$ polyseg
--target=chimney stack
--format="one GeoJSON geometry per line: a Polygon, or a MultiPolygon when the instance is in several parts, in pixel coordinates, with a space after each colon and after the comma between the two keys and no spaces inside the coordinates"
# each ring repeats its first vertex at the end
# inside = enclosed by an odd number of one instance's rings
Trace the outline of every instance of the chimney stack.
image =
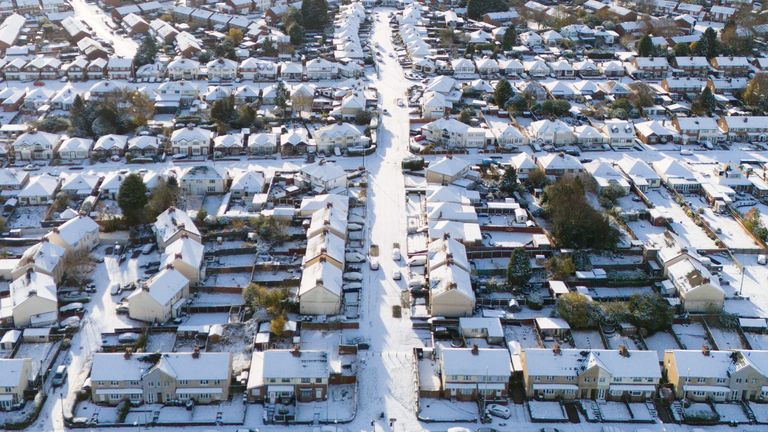
{"type": "Polygon", "coordinates": [[[301,356],[301,352],[298,344],[294,344],[296,345],[293,345],[292,353],[293,357],[297,357],[297,358],[301,356]]]}
{"type": "Polygon", "coordinates": [[[702,346],[702,354],[705,356],[709,356],[710,354],[710,347],[706,344],[702,346]]]}
{"type": "Polygon", "coordinates": [[[629,352],[626,346],[624,345],[620,345],[618,350],[620,355],[627,358],[630,356],[629,352]]]}
{"type": "Polygon", "coordinates": [[[553,346],[553,353],[556,355],[561,355],[561,348],[559,343],[555,343],[553,346]]]}
{"type": "Polygon", "coordinates": [[[192,353],[192,357],[196,359],[199,358],[200,354],[200,350],[199,346],[195,345],[195,346],[192,353]]]}
{"type": "Polygon", "coordinates": [[[477,345],[475,344],[473,344],[471,349],[471,353],[476,356],[479,355],[479,350],[477,345]]]}
{"type": "Polygon", "coordinates": [[[130,359],[132,355],[132,348],[130,347],[126,347],[124,354],[124,359],[130,359]]]}

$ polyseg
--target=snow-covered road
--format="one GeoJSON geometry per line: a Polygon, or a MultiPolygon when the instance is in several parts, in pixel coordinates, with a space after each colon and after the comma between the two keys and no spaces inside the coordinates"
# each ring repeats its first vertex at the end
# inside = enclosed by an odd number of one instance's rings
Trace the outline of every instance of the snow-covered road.
{"type": "Polygon", "coordinates": [[[83,21],[93,30],[96,35],[113,46],[116,56],[133,57],[136,52],[138,44],[130,38],[116,34],[106,23],[106,21],[112,21],[112,18],[96,5],[88,3],[84,0],[71,0],[70,2],[76,17],[80,18],[83,21]]]}

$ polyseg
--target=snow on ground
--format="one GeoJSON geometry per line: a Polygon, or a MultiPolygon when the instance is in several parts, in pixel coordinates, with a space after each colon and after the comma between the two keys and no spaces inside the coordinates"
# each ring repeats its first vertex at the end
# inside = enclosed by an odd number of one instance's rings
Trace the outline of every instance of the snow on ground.
{"type": "Polygon", "coordinates": [[[682,346],[681,349],[687,349],[698,350],[704,345],[711,345],[706,335],[706,331],[701,323],[691,323],[689,324],[673,324],[672,330],[677,336],[682,346]]]}
{"type": "Polygon", "coordinates": [[[26,228],[41,228],[41,222],[49,206],[21,206],[16,208],[11,216],[7,221],[6,225],[7,229],[26,228]]]}
{"type": "Polygon", "coordinates": [[[699,249],[715,249],[717,245],[707,235],[705,231],[694,223],[692,219],[686,215],[684,211],[665,190],[660,189],[658,190],[649,191],[646,195],[650,201],[654,204],[655,208],[662,212],[672,219],[669,227],[693,247],[699,249]]]}
{"type": "Polygon", "coordinates": [[[741,295],[749,299],[749,301],[726,301],[725,310],[729,312],[736,313],[743,317],[763,317],[768,318],[768,292],[765,288],[765,281],[768,280],[768,267],[757,264],[757,255],[747,255],[741,254],[734,257],[743,265],[745,270],[742,282],[742,273],[737,267],[728,261],[724,263],[722,274],[727,277],[731,281],[729,286],[722,286],[726,291],[726,295],[732,295],[732,293],[738,293],[741,286],[741,295]]]}
{"type": "Polygon", "coordinates": [[[664,351],[668,349],[678,349],[679,347],[676,342],[673,335],[666,331],[660,331],[644,338],[646,345],[649,350],[654,350],[658,352],[659,361],[663,361],[664,351]]]}
{"type": "Polygon", "coordinates": [[[572,330],[571,333],[573,337],[574,341],[575,348],[582,349],[603,349],[605,348],[601,338],[599,331],[595,330],[572,330]]]}
{"type": "Polygon", "coordinates": [[[741,404],[717,403],[713,405],[720,418],[720,422],[735,423],[750,423],[741,404]]]}
{"type": "Polygon", "coordinates": [[[628,403],[629,408],[635,421],[646,421],[651,422],[656,419],[649,409],[648,405],[645,403],[628,403]]]}
{"type": "Polygon", "coordinates": [[[155,332],[149,334],[145,348],[145,352],[171,352],[174,346],[176,337],[175,332],[155,332]]]}
{"type": "Polygon", "coordinates": [[[621,335],[618,332],[610,335],[606,335],[606,341],[609,349],[618,349],[621,345],[625,346],[628,350],[635,350],[639,349],[635,341],[629,337],[621,335]]]}
{"type": "Polygon", "coordinates": [[[764,424],[768,424],[768,409],[766,409],[766,404],[754,402],[749,401],[751,402],[747,402],[758,423],[764,424]]]}
{"type": "Polygon", "coordinates": [[[529,401],[528,405],[532,419],[539,420],[562,421],[567,419],[565,411],[559,402],[541,401],[529,401]]]}
{"type": "Polygon", "coordinates": [[[717,235],[727,247],[737,249],[744,249],[759,248],[759,245],[753,240],[736,220],[732,216],[715,213],[702,196],[686,196],[685,198],[690,207],[699,213],[702,219],[708,224],[711,229],[716,230],[717,235]]]}
{"type": "Polygon", "coordinates": [[[476,402],[461,402],[442,399],[433,399],[421,398],[419,405],[420,409],[419,416],[421,419],[438,422],[467,421],[474,421],[479,417],[478,406],[476,402]]]}
{"type": "Polygon", "coordinates": [[[505,339],[508,341],[516,341],[520,344],[522,348],[538,348],[540,347],[537,341],[535,329],[532,325],[526,325],[523,324],[519,325],[508,325],[504,327],[505,339]]]}
{"type": "Polygon", "coordinates": [[[718,350],[726,350],[745,349],[746,347],[742,345],[739,335],[735,330],[730,330],[722,328],[718,328],[711,324],[709,326],[711,335],[718,350]]]}
{"type": "Polygon", "coordinates": [[[768,349],[768,335],[759,333],[748,332],[744,332],[745,337],[746,337],[750,344],[752,349],[759,350],[764,350],[768,349]]]}
{"type": "Polygon", "coordinates": [[[297,404],[296,411],[297,420],[302,421],[311,421],[316,418],[322,421],[346,421],[354,417],[356,406],[355,399],[356,397],[354,385],[335,385],[329,387],[329,395],[327,400],[322,402],[302,403],[297,404]]]}
{"type": "Polygon", "coordinates": [[[617,421],[619,422],[628,421],[632,419],[630,411],[626,404],[622,402],[614,402],[608,401],[606,402],[597,404],[599,408],[602,418],[608,421],[617,421]]]}

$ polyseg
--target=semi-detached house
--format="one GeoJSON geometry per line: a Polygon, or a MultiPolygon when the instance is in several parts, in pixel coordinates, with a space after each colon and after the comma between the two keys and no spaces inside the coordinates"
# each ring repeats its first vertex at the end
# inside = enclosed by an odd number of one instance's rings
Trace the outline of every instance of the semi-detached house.
{"type": "Polygon", "coordinates": [[[658,354],[654,351],[627,350],[624,346],[617,350],[602,350],[562,349],[556,345],[553,349],[533,348],[524,349],[521,354],[523,377],[526,395],[532,399],[569,399],[582,398],[602,400],[622,400],[643,401],[652,397],[656,392],[661,376],[658,354]]]}
{"type": "Polygon", "coordinates": [[[115,405],[124,399],[134,403],[162,403],[185,402],[189,400],[203,404],[224,401],[229,398],[229,390],[232,373],[232,362],[231,353],[223,352],[200,352],[197,350],[190,352],[155,353],[151,354],[111,353],[94,353],[91,370],[92,400],[96,403],[115,405]]]}

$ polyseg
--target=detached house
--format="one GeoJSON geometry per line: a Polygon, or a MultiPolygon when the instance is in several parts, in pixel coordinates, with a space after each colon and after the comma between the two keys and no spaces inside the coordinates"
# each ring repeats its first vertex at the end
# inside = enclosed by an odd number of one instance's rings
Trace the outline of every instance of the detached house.
{"type": "Polygon", "coordinates": [[[0,319],[5,320],[12,319],[14,327],[42,326],[57,322],[58,306],[56,284],[53,278],[46,274],[30,271],[15,280],[10,285],[10,296],[0,300],[0,319]]]}
{"type": "Polygon", "coordinates": [[[65,160],[80,160],[87,159],[90,155],[90,151],[94,140],[83,138],[74,137],[66,139],[60,143],[56,151],[60,159],[65,160]]]}

